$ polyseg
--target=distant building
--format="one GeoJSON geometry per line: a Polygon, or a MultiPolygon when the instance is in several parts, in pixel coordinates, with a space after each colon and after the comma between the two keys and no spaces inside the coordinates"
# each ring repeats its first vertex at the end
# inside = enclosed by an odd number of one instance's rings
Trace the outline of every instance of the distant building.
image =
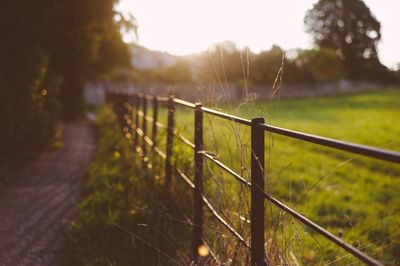
{"type": "Polygon", "coordinates": [[[139,70],[154,69],[162,67],[170,66],[177,62],[179,57],[170,54],[166,52],[154,51],[148,49],[144,47],[132,44],[130,48],[131,54],[132,55],[131,60],[132,66],[139,70]]]}

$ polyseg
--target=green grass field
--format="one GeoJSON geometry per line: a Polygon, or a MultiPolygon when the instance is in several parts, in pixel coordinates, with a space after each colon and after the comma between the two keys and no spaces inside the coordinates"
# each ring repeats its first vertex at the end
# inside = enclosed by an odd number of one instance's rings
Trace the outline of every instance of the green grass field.
{"type": "MultiPolygon", "coordinates": [[[[109,108],[101,108],[96,124],[99,138],[97,154],[88,174],[85,196],[68,230],[64,265],[87,265],[107,264],[126,265],[186,265],[190,264],[189,252],[191,227],[182,211],[190,218],[193,210],[191,191],[177,175],[173,179],[171,191],[172,201],[179,204],[166,207],[163,189],[164,162],[154,155],[148,153],[152,169],[144,170],[140,157],[133,151],[132,146],[124,137],[109,108]]],[[[277,198],[367,253],[389,265],[400,265],[400,166],[283,137],[266,133],[266,190],[277,198]]],[[[323,136],[396,150],[400,150],[400,90],[386,89],[381,91],[357,95],[305,100],[292,100],[250,103],[237,108],[233,106],[219,106],[220,110],[247,118],[261,116],[274,125],[323,136]]],[[[307,229],[287,215],[266,202],[266,249],[272,265],[362,265],[359,261],[315,233],[307,229]]],[[[235,227],[245,239],[249,239],[249,191],[230,176],[215,167],[210,161],[205,164],[204,193],[219,213],[235,227]]],[[[244,177],[249,179],[250,139],[250,129],[222,119],[205,115],[204,126],[205,149],[244,177]]],[[[248,252],[205,210],[204,238],[213,252],[222,263],[245,265],[249,262],[248,252]]],[[[193,151],[174,138],[173,163],[186,172],[189,177],[193,177],[193,151]]],[[[182,107],[176,107],[176,125],[178,132],[192,140],[193,130],[193,111],[182,107]]],[[[165,147],[165,130],[160,130],[158,136],[158,145],[163,151],[165,147]]],[[[165,124],[166,114],[165,109],[160,112],[159,120],[165,124]]]]}
{"type": "MultiPolygon", "coordinates": [[[[364,251],[390,264],[400,263],[400,255],[400,166],[335,150],[273,134],[266,133],[266,141],[268,147],[266,151],[267,164],[266,175],[267,189],[271,194],[364,251]]],[[[385,90],[357,95],[303,100],[292,100],[250,103],[238,108],[231,106],[222,106],[220,110],[246,118],[261,116],[269,123],[290,129],[353,142],[396,150],[400,150],[400,89],[386,89],[385,90]]],[[[270,223],[278,226],[266,233],[268,237],[276,242],[284,256],[290,259],[291,253],[297,255],[297,260],[306,264],[316,264],[341,259],[336,263],[353,263],[352,258],[314,233],[307,231],[288,217],[267,204],[267,218],[270,223]]],[[[250,129],[205,114],[205,135],[206,149],[214,154],[222,161],[245,177],[249,177],[249,161],[250,129]]],[[[211,165],[207,164],[206,194],[225,216],[240,230],[243,235],[248,236],[248,230],[243,220],[248,218],[248,195],[234,180],[211,165]]],[[[191,138],[193,124],[192,113],[178,106],[176,124],[180,133],[191,138]]],[[[181,165],[187,156],[192,156],[189,151],[185,152],[179,151],[181,165]]],[[[216,237],[211,233],[210,240],[216,237]]],[[[216,248],[221,243],[215,243],[216,248]]]]}

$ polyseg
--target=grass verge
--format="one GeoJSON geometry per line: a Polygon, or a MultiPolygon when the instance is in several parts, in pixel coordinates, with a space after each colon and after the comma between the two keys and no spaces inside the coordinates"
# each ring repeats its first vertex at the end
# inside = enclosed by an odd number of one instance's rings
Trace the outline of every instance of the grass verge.
{"type": "Polygon", "coordinates": [[[67,230],[63,259],[63,265],[147,265],[184,264],[188,261],[186,255],[181,254],[188,231],[170,224],[174,213],[168,206],[160,179],[155,179],[150,171],[143,171],[142,166],[134,156],[133,148],[123,136],[121,131],[111,110],[103,107],[97,114],[95,125],[98,136],[98,146],[95,158],[90,167],[86,181],[82,200],[67,230]]]}
{"type": "MultiPolygon", "coordinates": [[[[68,232],[66,264],[81,265],[107,264],[130,265],[191,264],[186,254],[190,244],[189,238],[190,226],[176,208],[171,208],[163,196],[162,179],[163,167],[162,160],[156,160],[149,155],[152,169],[145,170],[122,133],[109,109],[103,109],[98,115],[96,125],[99,135],[98,155],[91,168],[86,187],[86,195],[68,232]]],[[[399,185],[398,166],[321,147],[266,133],[267,149],[267,190],[274,196],[304,214],[353,245],[386,263],[395,265],[399,257],[399,198],[397,192],[399,185]]],[[[262,115],[274,119],[276,125],[341,139],[398,150],[398,110],[399,90],[383,90],[385,91],[351,96],[279,102],[279,111],[276,103],[255,103],[238,111],[237,115],[248,117],[262,115]]],[[[267,204],[267,255],[276,248],[279,261],[297,261],[303,265],[348,264],[359,263],[356,259],[314,233],[306,229],[289,217],[267,204]]],[[[249,194],[236,181],[207,162],[205,166],[204,194],[218,210],[245,238],[249,239],[248,217],[249,209],[249,194]]],[[[249,178],[249,129],[205,115],[204,136],[206,149],[243,176],[249,178]]],[[[205,211],[204,238],[219,261],[246,266],[247,253],[238,248],[235,239],[205,211]]],[[[174,145],[173,162],[189,176],[193,176],[192,150],[185,150],[177,139],[174,145]]],[[[180,107],[176,110],[177,131],[187,137],[192,136],[193,114],[180,107]]],[[[188,189],[180,185],[182,181],[175,177],[173,183],[174,199],[187,213],[191,213],[190,199],[188,189]]],[[[165,147],[165,132],[159,132],[158,147],[165,147]]],[[[159,119],[165,124],[166,115],[165,110],[160,113],[159,119]]]]}

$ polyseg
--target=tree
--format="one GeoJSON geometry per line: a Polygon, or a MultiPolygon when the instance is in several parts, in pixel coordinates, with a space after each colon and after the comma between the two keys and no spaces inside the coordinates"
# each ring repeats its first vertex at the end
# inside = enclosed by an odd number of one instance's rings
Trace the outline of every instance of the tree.
{"type": "Polygon", "coordinates": [[[319,48],[321,49],[305,50],[299,50],[297,56],[294,60],[294,62],[301,72],[301,70],[307,70],[311,75],[311,80],[318,82],[325,82],[334,81],[340,79],[342,75],[342,66],[341,62],[333,49],[325,48],[319,48]]]}
{"type": "Polygon", "coordinates": [[[227,41],[215,44],[210,47],[207,52],[203,53],[202,57],[200,59],[201,63],[200,76],[203,81],[207,82],[212,81],[223,82],[236,83],[243,79],[243,64],[246,63],[242,61],[243,57],[241,57],[241,51],[237,48],[236,44],[230,41],[227,41]]]}
{"type": "Polygon", "coordinates": [[[82,0],[78,1],[62,0],[57,1],[51,0],[14,0],[12,1],[0,1],[0,128],[0,165],[12,161],[16,157],[20,158],[23,151],[29,151],[46,143],[51,137],[56,124],[60,119],[62,109],[67,117],[77,115],[82,111],[82,95],[84,82],[104,75],[119,66],[128,66],[130,55],[121,38],[120,27],[128,25],[125,20],[115,21],[115,16],[119,14],[113,8],[118,0],[82,0]]]}
{"type": "Polygon", "coordinates": [[[394,75],[395,73],[397,83],[400,83],[400,63],[397,63],[397,65],[394,71],[394,75]]]}
{"type": "MultiPolygon", "coordinates": [[[[253,82],[261,84],[272,84],[274,81],[278,72],[282,65],[282,61],[284,52],[279,46],[273,45],[270,50],[266,51],[262,51],[254,57],[250,74],[250,78],[253,82]]],[[[286,59],[284,63],[286,63],[286,59]]]]}
{"type": "Polygon", "coordinates": [[[54,35],[53,41],[49,43],[54,68],[63,75],[64,81],[61,87],[61,99],[63,106],[63,115],[67,118],[72,118],[80,114],[83,108],[83,102],[82,93],[85,81],[89,79],[94,79],[102,76],[114,68],[121,66],[130,67],[130,55],[128,49],[122,40],[120,31],[121,27],[129,27],[129,22],[126,21],[123,16],[115,11],[114,6],[118,0],[105,0],[100,2],[95,0],[68,1],[66,0],[58,2],[57,8],[60,16],[55,20],[57,24],[57,30],[54,35]],[[114,19],[117,15],[119,18],[118,22],[114,19]]]}
{"type": "Polygon", "coordinates": [[[319,0],[311,9],[307,11],[304,21],[306,26],[306,31],[312,35],[315,43],[318,47],[325,48],[333,48],[343,62],[347,77],[353,78],[359,78],[363,77],[363,67],[367,64],[381,65],[379,61],[376,46],[381,37],[380,29],[381,27],[379,22],[374,16],[366,5],[362,0],[319,0]]]}
{"type": "Polygon", "coordinates": [[[165,84],[188,84],[193,83],[192,74],[189,65],[182,61],[178,61],[173,64],[162,68],[157,69],[153,71],[153,76],[152,78],[156,81],[165,84]]]}

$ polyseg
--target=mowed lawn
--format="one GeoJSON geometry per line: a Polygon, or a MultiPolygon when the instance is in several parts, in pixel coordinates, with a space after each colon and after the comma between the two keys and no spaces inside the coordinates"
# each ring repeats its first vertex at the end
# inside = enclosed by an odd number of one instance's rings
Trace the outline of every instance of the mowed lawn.
{"type": "MultiPolygon", "coordinates": [[[[357,247],[388,264],[397,264],[400,260],[400,166],[335,150],[277,135],[266,133],[266,189],[274,196],[357,247]]],[[[290,129],[342,140],[400,151],[400,89],[389,88],[379,91],[356,95],[302,100],[290,100],[255,102],[244,105],[239,108],[232,105],[220,107],[220,110],[247,118],[261,116],[265,118],[267,123],[290,129]]],[[[267,205],[267,220],[276,226],[266,231],[267,237],[276,236],[274,240],[289,260],[295,258],[305,264],[323,264],[328,261],[338,260],[338,264],[355,262],[352,258],[311,231],[305,230],[302,226],[274,208],[267,205]]],[[[205,135],[206,149],[214,154],[222,161],[245,177],[249,178],[250,136],[250,129],[205,114],[205,135]]],[[[219,171],[207,162],[205,192],[219,208],[237,227],[242,229],[242,234],[248,237],[248,231],[243,224],[244,218],[248,217],[248,205],[242,203],[248,200],[248,196],[232,178],[219,171]]],[[[177,126],[180,132],[192,139],[193,114],[179,106],[177,110],[177,126]]]]}

